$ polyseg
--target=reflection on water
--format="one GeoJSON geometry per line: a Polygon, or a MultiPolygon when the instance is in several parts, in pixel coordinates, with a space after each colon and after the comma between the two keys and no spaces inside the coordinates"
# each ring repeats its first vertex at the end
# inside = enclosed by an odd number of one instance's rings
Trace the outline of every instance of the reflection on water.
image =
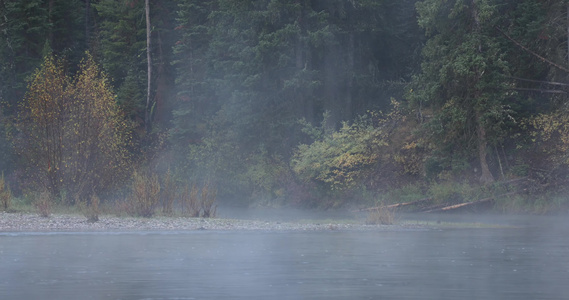
{"type": "Polygon", "coordinates": [[[91,233],[23,234],[0,233],[0,299],[562,299],[569,295],[569,237],[566,226],[527,226],[520,228],[498,229],[470,229],[382,232],[202,232],[91,233]]]}

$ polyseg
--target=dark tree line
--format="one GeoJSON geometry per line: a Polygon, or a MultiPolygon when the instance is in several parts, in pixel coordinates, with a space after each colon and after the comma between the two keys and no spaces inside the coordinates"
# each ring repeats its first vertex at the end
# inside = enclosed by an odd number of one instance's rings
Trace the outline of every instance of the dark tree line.
{"type": "Polygon", "coordinates": [[[161,172],[171,168],[179,181],[216,183],[222,195],[313,202],[326,198],[346,198],[360,190],[373,191],[410,183],[457,179],[487,183],[510,177],[530,175],[532,169],[548,170],[549,174],[563,174],[569,142],[566,107],[569,66],[569,5],[567,1],[445,0],[287,0],[179,0],[175,1],[137,0],[0,0],[0,99],[2,103],[1,169],[10,174],[21,174],[23,163],[6,137],[16,130],[12,124],[25,97],[30,77],[49,53],[65,60],[67,73],[74,74],[87,49],[107,75],[133,139],[129,149],[136,163],[161,172]]]}

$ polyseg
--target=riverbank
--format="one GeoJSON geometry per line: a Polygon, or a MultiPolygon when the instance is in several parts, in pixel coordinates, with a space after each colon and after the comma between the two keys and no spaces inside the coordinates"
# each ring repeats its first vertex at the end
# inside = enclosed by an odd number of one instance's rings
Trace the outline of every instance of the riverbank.
{"type": "Polygon", "coordinates": [[[178,231],[209,230],[224,231],[228,230],[251,231],[301,231],[346,230],[394,230],[417,229],[425,228],[424,224],[369,225],[357,220],[320,220],[289,222],[214,218],[210,219],[198,218],[172,217],[139,218],[129,217],[119,217],[111,215],[101,215],[98,222],[88,222],[84,216],[72,214],[53,214],[49,217],[42,217],[37,214],[29,213],[12,213],[0,212],[0,232],[23,231],[178,231]]]}

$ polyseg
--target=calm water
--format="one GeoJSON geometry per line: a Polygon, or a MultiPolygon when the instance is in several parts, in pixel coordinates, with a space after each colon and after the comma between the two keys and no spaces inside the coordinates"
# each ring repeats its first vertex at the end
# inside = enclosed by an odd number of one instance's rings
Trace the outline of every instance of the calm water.
{"type": "Polygon", "coordinates": [[[559,218],[549,223],[527,224],[519,228],[497,229],[454,229],[419,231],[371,232],[215,232],[211,231],[167,233],[152,232],[138,233],[0,233],[0,299],[567,299],[569,293],[569,223],[559,218]]]}

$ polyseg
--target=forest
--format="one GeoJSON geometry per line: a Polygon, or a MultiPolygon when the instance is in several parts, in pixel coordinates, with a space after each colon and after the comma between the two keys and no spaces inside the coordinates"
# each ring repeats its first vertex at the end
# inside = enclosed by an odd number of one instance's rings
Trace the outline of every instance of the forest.
{"type": "Polygon", "coordinates": [[[213,200],[236,205],[290,206],[324,208],[384,205],[428,198],[437,203],[455,204],[492,197],[495,209],[511,212],[552,212],[569,208],[566,190],[569,159],[569,0],[211,0],[0,0],[0,195],[5,210],[11,198],[53,202],[66,206],[114,204],[148,217],[159,207],[166,213],[186,204],[191,215],[211,216],[213,200]],[[192,207],[199,197],[203,208],[192,207]]]}

